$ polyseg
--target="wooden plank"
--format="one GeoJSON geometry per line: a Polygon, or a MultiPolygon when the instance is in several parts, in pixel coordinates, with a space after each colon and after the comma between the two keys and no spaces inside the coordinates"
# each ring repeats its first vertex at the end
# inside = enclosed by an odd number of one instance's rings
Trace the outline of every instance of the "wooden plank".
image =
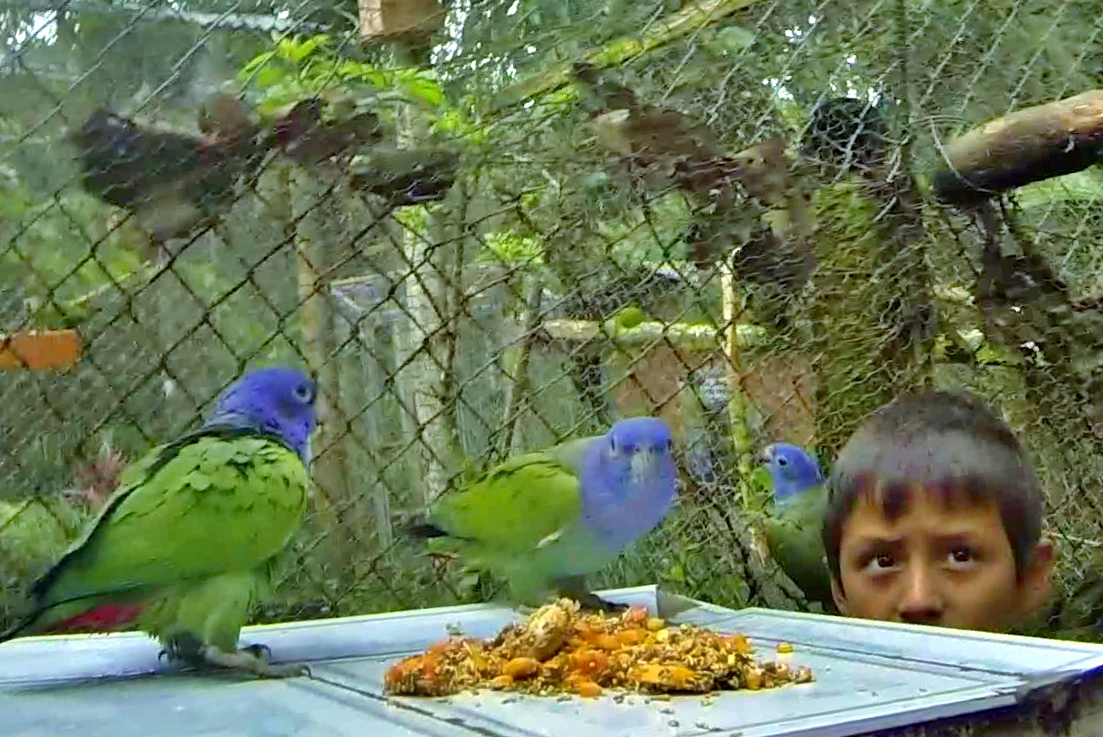
{"type": "Polygon", "coordinates": [[[83,348],[81,337],[76,330],[21,331],[10,335],[0,334],[0,370],[24,369],[37,370],[71,368],[78,362],[83,348]]]}
{"type": "Polygon", "coordinates": [[[438,30],[443,26],[445,10],[437,0],[358,0],[360,38],[367,43],[378,39],[413,34],[430,34],[438,30]]]}

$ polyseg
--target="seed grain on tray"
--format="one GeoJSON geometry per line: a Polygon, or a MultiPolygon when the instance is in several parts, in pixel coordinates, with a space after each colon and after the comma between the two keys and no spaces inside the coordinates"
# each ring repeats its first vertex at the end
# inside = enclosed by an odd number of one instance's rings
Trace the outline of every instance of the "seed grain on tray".
{"type": "Polygon", "coordinates": [[[562,599],[539,609],[521,623],[508,625],[491,641],[454,635],[429,647],[425,653],[407,657],[390,668],[385,675],[386,692],[397,695],[444,696],[467,690],[488,689],[516,691],[539,695],[577,694],[588,697],[600,695],[605,688],[656,694],[679,693],[706,693],[725,690],[774,688],[788,683],[802,683],[814,680],[808,667],[791,667],[781,662],[756,662],[749,642],[743,634],[720,633],[692,625],[668,626],[664,620],[650,617],[646,609],[634,607],[617,616],[582,612],[577,601],[562,599]]]}

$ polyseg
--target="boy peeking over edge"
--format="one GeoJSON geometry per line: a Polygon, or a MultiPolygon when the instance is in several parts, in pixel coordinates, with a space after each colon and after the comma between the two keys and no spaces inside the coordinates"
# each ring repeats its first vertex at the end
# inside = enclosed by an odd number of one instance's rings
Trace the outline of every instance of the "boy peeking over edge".
{"type": "Polygon", "coordinates": [[[877,410],[851,438],[839,454],[829,481],[829,501],[822,532],[834,600],[843,616],[993,631],[1008,631],[1041,609],[1049,597],[1054,560],[1054,546],[1042,537],[1043,504],[1040,485],[1014,433],[993,411],[968,395],[941,391],[929,391],[905,396],[877,410]]]}

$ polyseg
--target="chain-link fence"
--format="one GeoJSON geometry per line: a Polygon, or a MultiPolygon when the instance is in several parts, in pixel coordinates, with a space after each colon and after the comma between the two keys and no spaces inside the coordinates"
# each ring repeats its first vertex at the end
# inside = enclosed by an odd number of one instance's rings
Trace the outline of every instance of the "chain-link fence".
{"type": "MultiPolygon", "coordinates": [[[[681,479],[680,502],[665,522],[593,583],[599,586],[652,583],[728,605],[795,606],[740,512],[764,503],[754,453],[776,438],[804,444],[829,461],[869,411],[916,386],[968,387],[1001,410],[1028,446],[1044,481],[1066,584],[1091,566],[1099,535],[1103,451],[1093,379],[1103,338],[1096,329],[1103,180],[1088,164],[983,202],[940,202],[931,188],[954,161],[953,138],[993,118],[1092,89],[1101,73],[1103,2],[704,0],[694,3],[613,0],[408,3],[402,23],[442,9],[435,33],[364,42],[360,25],[373,2],[0,0],[0,189],[0,332],[13,339],[34,330],[81,337],[80,359],[71,369],[20,367],[0,372],[0,568],[3,617],[22,606],[25,584],[53,559],[110,492],[120,466],[190,427],[246,365],[288,361],[316,372],[323,395],[311,514],[276,600],[261,619],[357,613],[479,600],[493,588],[452,561],[429,557],[402,534],[403,522],[438,494],[512,453],[595,432],[627,414],[658,413],[674,428],[681,479]]],[[[396,6],[383,1],[373,23],[386,27],[396,6]]]]}

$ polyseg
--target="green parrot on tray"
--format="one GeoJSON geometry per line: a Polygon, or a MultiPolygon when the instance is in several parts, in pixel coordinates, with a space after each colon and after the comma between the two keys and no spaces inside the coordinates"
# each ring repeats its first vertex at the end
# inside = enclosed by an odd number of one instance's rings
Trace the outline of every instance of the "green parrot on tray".
{"type": "Polygon", "coordinates": [[[670,430],[660,418],[638,417],[617,421],[607,434],[573,440],[545,450],[518,455],[497,466],[461,490],[440,496],[424,520],[409,527],[413,537],[426,540],[430,552],[458,555],[472,568],[485,569],[507,580],[512,598],[518,604],[537,605],[551,587],[593,609],[614,610],[620,608],[586,590],[584,577],[616,559],[627,546],[655,528],[665,517],[676,498],[677,482],[670,430]]]}
{"type": "Polygon", "coordinates": [[[270,590],[272,567],[301,524],[309,492],[310,436],[315,426],[316,383],[295,368],[271,367],[245,373],[221,395],[213,413],[200,429],[149,451],[121,474],[118,488],[85,532],[32,587],[33,612],[0,637],[0,641],[36,634],[141,630],[160,641],[168,658],[193,665],[229,668],[264,677],[282,677],[305,674],[303,666],[270,665],[266,646],[257,644],[238,649],[238,637],[255,603],[270,590]]]}
{"type": "Polygon", "coordinates": [[[822,539],[822,523],[827,509],[827,491],[824,474],[817,460],[798,446],[786,443],[776,443],[767,447],[763,453],[763,460],[770,473],[773,486],[774,508],[763,521],[765,536],[772,556],[810,601],[821,603],[825,611],[835,611],[822,539]]]}

